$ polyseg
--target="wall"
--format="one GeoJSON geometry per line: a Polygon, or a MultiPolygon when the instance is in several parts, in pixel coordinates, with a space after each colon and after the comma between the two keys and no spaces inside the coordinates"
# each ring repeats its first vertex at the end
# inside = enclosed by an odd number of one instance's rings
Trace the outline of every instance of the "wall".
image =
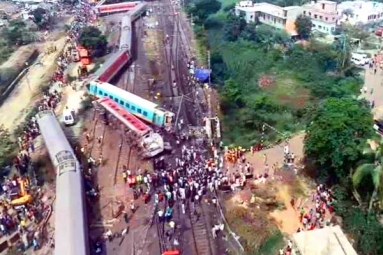
{"type": "Polygon", "coordinates": [[[312,20],[313,24],[313,28],[311,29],[319,31],[323,33],[330,34],[335,30],[336,24],[337,23],[328,23],[316,20],[312,20]]]}

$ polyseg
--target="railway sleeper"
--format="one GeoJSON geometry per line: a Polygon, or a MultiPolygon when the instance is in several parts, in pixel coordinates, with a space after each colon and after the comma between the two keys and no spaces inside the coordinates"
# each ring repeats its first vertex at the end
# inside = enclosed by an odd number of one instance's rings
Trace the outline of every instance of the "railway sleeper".
{"type": "Polygon", "coordinates": [[[196,254],[201,255],[210,255],[211,253],[210,244],[208,239],[208,235],[205,224],[203,223],[203,219],[199,218],[197,222],[197,218],[194,214],[191,218],[191,222],[195,238],[196,246],[196,254]]]}

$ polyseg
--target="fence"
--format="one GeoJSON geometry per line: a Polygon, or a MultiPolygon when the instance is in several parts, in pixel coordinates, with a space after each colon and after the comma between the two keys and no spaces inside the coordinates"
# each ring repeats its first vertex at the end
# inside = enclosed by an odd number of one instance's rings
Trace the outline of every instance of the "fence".
{"type": "MultiPolygon", "coordinates": [[[[235,247],[231,247],[235,249],[235,253],[238,254],[245,254],[245,252],[243,247],[239,241],[239,236],[232,231],[224,215],[219,199],[217,199],[217,210],[221,219],[225,226],[225,228],[229,234],[230,235],[229,238],[233,241],[229,242],[235,247]]],[[[216,196],[217,198],[219,197],[217,196],[216,196]]]]}

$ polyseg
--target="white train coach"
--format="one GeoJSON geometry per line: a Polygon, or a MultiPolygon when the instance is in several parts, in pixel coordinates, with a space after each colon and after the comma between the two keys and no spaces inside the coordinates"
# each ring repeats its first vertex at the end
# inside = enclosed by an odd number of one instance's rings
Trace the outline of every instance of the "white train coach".
{"type": "Polygon", "coordinates": [[[56,170],[56,191],[55,214],[55,255],[85,255],[89,254],[87,230],[85,204],[82,175],[80,169],[80,165],[53,111],[49,110],[39,112],[36,116],[37,121],[46,146],[50,156],[52,163],[56,170]]]}

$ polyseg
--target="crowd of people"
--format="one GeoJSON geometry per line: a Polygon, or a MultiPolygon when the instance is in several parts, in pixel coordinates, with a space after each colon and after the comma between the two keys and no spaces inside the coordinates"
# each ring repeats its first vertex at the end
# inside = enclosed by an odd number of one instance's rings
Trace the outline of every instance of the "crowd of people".
{"type": "MultiPolygon", "coordinates": [[[[27,176],[32,168],[32,156],[35,150],[35,139],[40,133],[36,118],[33,116],[25,120],[22,128],[22,132],[17,138],[17,142],[19,147],[19,151],[13,160],[13,165],[18,173],[11,178],[6,178],[1,186],[3,195],[1,201],[2,210],[0,213],[0,231],[3,236],[12,236],[16,231],[20,234],[20,239],[15,246],[19,253],[24,252],[31,247],[35,250],[41,248],[41,243],[43,239],[40,232],[40,228],[43,220],[47,215],[49,205],[41,200],[40,194],[34,192],[30,194],[32,187],[27,176]]],[[[57,66],[48,88],[44,91],[41,99],[37,104],[37,111],[50,110],[54,110],[61,100],[61,94],[60,89],[65,82],[64,75],[65,71],[71,60],[69,55],[70,47],[66,47],[57,59],[57,66]]],[[[68,41],[69,45],[73,45],[76,41],[76,36],[81,28],[86,25],[86,16],[81,8],[75,9],[76,19],[71,25],[70,31],[68,33],[68,41]]],[[[54,246],[54,241],[52,236],[47,243],[52,249],[54,246]]],[[[57,50],[55,45],[55,51],[57,50]]]]}

